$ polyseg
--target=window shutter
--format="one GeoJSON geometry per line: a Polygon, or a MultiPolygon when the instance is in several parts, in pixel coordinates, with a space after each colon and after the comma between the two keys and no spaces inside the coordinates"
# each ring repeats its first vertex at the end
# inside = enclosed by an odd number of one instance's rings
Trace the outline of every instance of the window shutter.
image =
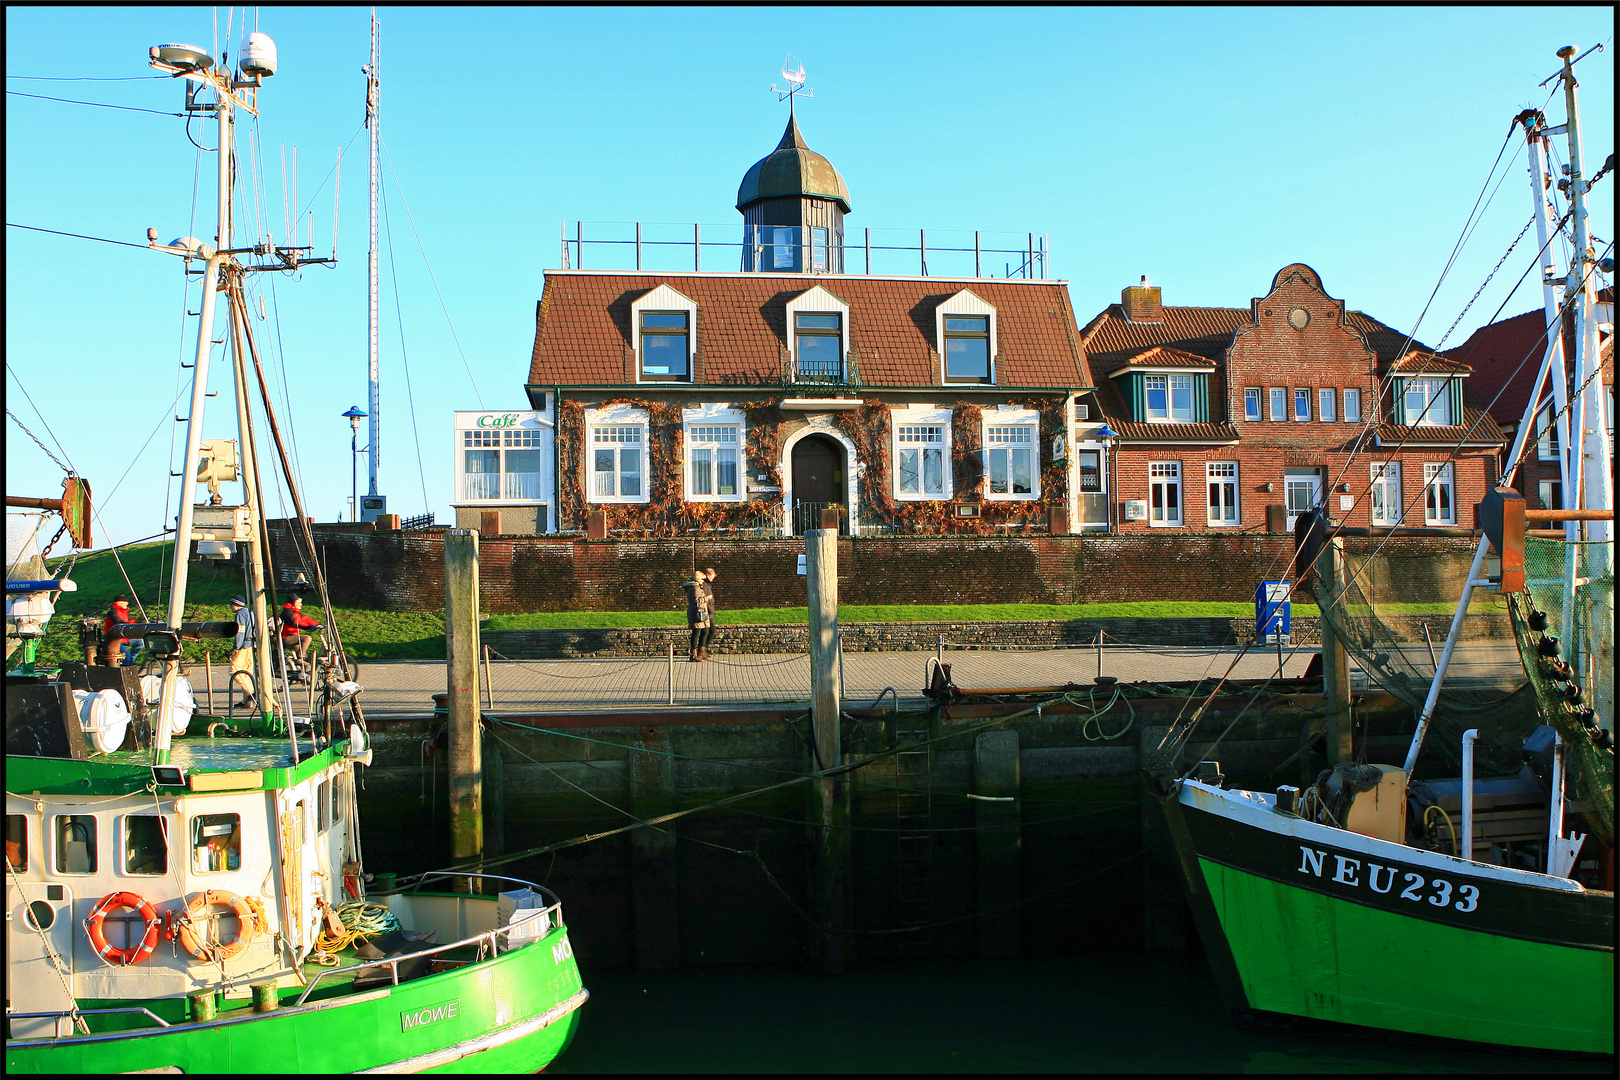
{"type": "Polygon", "coordinates": [[[1194,374],[1192,378],[1193,402],[1192,418],[1194,422],[1208,422],[1210,418],[1209,411],[1208,374],[1194,374]]]}
{"type": "Polygon", "coordinates": [[[1463,383],[1461,378],[1452,378],[1448,380],[1447,391],[1449,399],[1452,425],[1464,425],[1463,400],[1463,383]]]}
{"type": "Polygon", "coordinates": [[[1391,381],[1393,397],[1391,416],[1392,423],[1396,425],[1402,425],[1406,424],[1404,401],[1406,379],[1401,377],[1393,377],[1391,381]]]}
{"type": "Polygon", "coordinates": [[[1140,372],[1128,373],[1127,380],[1127,391],[1128,403],[1132,421],[1145,421],[1145,374],[1140,372]]]}

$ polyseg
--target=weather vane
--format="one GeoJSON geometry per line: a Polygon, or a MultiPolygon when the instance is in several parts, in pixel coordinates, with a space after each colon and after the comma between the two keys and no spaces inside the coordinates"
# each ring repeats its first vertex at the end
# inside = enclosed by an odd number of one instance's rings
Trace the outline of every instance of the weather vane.
{"type": "Polygon", "coordinates": [[[785,90],[773,84],[768,92],[778,93],[779,100],[788,100],[790,104],[790,116],[793,112],[793,99],[798,95],[813,97],[813,91],[805,85],[806,72],[802,63],[789,52],[780,71],[786,85],[785,90]]]}

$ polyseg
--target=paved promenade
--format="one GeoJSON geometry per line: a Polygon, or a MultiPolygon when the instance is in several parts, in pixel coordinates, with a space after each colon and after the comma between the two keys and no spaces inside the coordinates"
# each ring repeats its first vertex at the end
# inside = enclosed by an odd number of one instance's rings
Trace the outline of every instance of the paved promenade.
{"type": "MultiPolygon", "coordinates": [[[[492,662],[490,671],[494,711],[521,713],[573,712],[583,710],[706,705],[742,706],[810,701],[809,655],[716,655],[707,663],[668,662],[663,658],[630,657],[492,662]]],[[[955,683],[963,689],[1091,684],[1098,671],[1098,652],[1090,647],[1052,650],[946,650],[955,683]]],[[[441,661],[360,662],[359,675],[368,716],[397,718],[420,717],[432,712],[432,695],[446,690],[445,666],[441,661]]],[[[1182,682],[1220,677],[1240,651],[1234,648],[1158,647],[1107,647],[1102,654],[1102,673],[1126,682],[1182,682]]],[[[934,652],[846,653],[843,664],[844,699],[851,706],[871,705],[890,687],[902,705],[919,705],[934,652]]],[[[1458,679],[1477,679],[1514,663],[1510,645],[1492,642],[1460,646],[1452,671],[1458,679]]],[[[1239,659],[1233,678],[1262,679],[1278,671],[1277,650],[1253,648],[1239,659]]],[[[1315,646],[1283,649],[1283,674],[1290,678],[1302,676],[1315,646]]],[[[216,706],[223,709],[224,672],[214,669],[216,706]]],[[[294,687],[297,707],[303,709],[305,686],[294,687]]]]}

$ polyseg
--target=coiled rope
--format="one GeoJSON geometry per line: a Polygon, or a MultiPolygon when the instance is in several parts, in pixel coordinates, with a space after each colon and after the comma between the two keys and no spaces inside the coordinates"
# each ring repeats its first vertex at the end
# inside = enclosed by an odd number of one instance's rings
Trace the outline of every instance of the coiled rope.
{"type": "Polygon", "coordinates": [[[321,953],[334,954],[344,950],[363,938],[382,934],[401,929],[398,919],[386,905],[369,901],[356,900],[340,903],[331,909],[338,917],[344,927],[344,934],[334,940],[324,928],[316,941],[316,950],[321,953]]]}

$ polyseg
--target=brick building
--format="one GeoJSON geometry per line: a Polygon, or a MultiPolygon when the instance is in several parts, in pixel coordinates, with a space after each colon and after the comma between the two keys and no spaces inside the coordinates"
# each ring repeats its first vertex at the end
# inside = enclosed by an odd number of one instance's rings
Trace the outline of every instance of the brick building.
{"type": "MultiPolygon", "coordinates": [[[[1447,356],[1472,368],[1475,394],[1486,403],[1510,447],[1522,422],[1547,344],[1547,318],[1542,310],[1532,311],[1479,328],[1463,345],[1447,351],[1447,356]]],[[[1555,423],[1555,397],[1550,382],[1542,385],[1534,428],[1526,439],[1514,485],[1526,498],[1529,506],[1550,509],[1565,509],[1564,482],[1560,462],[1560,444],[1569,435],[1567,424],[1555,423]]],[[[1599,291],[1597,313],[1606,415],[1604,419],[1611,442],[1611,468],[1613,460],[1613,289],[1599,291]]],[[[1566,358],[1574,355],[1574,320],[1567,313],[1563,321],[1563,354],[1566,358]]],[[[1573,367],[1565,360],[1566,396],[1573,387],[1573,367]]]]}
{"type": "Polygon", "coordinates": [[[1076,423],[1095,432],[1103,421],[1114,434],[1107,484],[1113,489],[1114,526],[1119,532],[1177,529],[1199,532],[1283,531],[1303,509],[1321,505],[1341,524],[1362,526],[1471,527],[1472,509],[1495,476],[1503,439],[1497,425],[1476,403],[1469,364],[1439,354],[1329,295],[1311,267],[1297,263],[1280,269],[1267,292],[1246,309],[1166,306],[1146,278],[1094,318],[1081,333],[1094,389],[1077,400],[1076,423]]]}
{"type": "MultiPolygon", "coordinates": [[[[736,202],[743,219],[736,270],[629,271],[568,268],[546,272],[526,389],[538,417],[554,422],[555,508],[549,528],[627,537],[797,532],[820,525],[824,508],[837,508],[844,531],[853,535],[962,532],[1021,535],[1071,531],[1086,513],[1069,498],[1081,454],[1070,453],[1068,422],[1074,395],[1089,383],[1066,283],[1037,276],[1045,255],[1031,244],[1028,261],[1009,278],[930,276],[924,246],[919,276],[845,272],[861,251],[844,243],[849,191],[828,159],[810,150],[792,116],[777,149],[746,172],[736,202]]],[[[1086,449],[1094,472],[1100,451],[1086,449]]]]}

